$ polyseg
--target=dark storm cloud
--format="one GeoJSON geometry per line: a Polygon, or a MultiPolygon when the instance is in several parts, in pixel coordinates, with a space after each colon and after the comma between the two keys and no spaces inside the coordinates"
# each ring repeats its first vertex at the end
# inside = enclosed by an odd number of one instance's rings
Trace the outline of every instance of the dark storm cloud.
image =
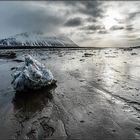
{"type": "Polygon", "coordinates": [[[110,30],[123,30],[125,28],[122,26],[115,25],[111,27],[110,30]]]}
{"type": "Polygon", "coordinates": [[[96,18],[89,16],[91,17],[89,17],[85,20],[88,22],[93,22],[91,23],[95,22],[94,23],[98,21],[96,18]]]}
{"type": "Polygon", "coordinates": [[[91,30],[96,31],[97,30],[104,29],[106,28],[102,25],[88,25],[79,29],[86,30],[91,30]]]}
{"type": "Polygon", "coordinates": [[[74,12],[73,11],[75,12],[84,14],[89,16],[96,17],[103,17],[103,15],[102,2],[96,1],[66,1],[62,3],[66,4],[65,5],[73,7],[74,9],[74,10],[70,12],[74,12]]]}
{"type": "Polygon", "coordinates": [[[110,33],[108,31],[104,30],[96,30],[98,31],[94,30],[90,30],[85,32],[87,33],[85,34],[97,34],[95,33],[101,34],[105,34],[110,33]]]}
{"type": "Polygon", "coordinates": [[[109,32],[105,30],[99,30],[98,33],[101,34],[107,34],[109,32]]]}
{"type": "Polygon", "coordinates": [[[78,26],[82,24],[82,19],[80,17],[76,17],[76,18],[67,19],[69,20],[65,22],[67,23],[64,24],[64,26],[73,27],[78,26]]]}
{"type": "Polygon", "coordinates": [[[130,31],[134,30],[134,29],[133,25],[127,25],[125,29],[128,31],[130,31]]]}
{"type": "Polygon", "coordinates": [[[96,32],[94,31],[87,31],[86,34],[94,34],[96,32]]]}
{"type": "Polygon", "coordinates": [[[134,25],[127,25],[124,27],[125,26],[120,26],[117,25],[113,26],[109,29],[113,31],[117,30],[121,30],[132,31],[134,29],[133,26],[134,25]]]}
{"type": "Polygon", "coordinates": [[[83,7],[80,7],[79,10],[81,13],[93,16],[94,17],[102,17],[103,16],[102,13],[103,15],[103,10],[101,6],[101,2],[95,1],[84,1],[80,2],[83,4],[83,7]]]}

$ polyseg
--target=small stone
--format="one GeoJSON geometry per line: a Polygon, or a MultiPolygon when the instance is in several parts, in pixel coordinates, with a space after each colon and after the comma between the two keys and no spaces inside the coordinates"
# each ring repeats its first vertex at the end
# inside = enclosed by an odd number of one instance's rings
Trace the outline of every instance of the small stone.
{"type": "Polygon", "coordinates": [[[113,129],[112,132],[116,132],[117,131],[113,129]]]}
{"type": "Polygon", "coordinates": [[[79,122],[83,123],[86,121],[82,120],[79,122]]]}

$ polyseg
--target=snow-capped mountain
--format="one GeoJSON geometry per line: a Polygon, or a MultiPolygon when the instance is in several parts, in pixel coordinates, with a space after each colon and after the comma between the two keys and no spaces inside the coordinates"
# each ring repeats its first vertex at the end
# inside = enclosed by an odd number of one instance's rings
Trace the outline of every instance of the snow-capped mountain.
{"type": "Polygon", "coordinates": [[[60,35],[62,36],[47,36],[42,33],[29,33],[25,32],[27,33],[23,33],[15,35],[15,36],[4,39],[1,39],[0,42],[0,47],[13,46],[11,47],[22,46],[20,47],[25,46],[35,46],[52,47],[77,47],[79,46],[72,41],[72,40],[67,37],[60,35]]]}

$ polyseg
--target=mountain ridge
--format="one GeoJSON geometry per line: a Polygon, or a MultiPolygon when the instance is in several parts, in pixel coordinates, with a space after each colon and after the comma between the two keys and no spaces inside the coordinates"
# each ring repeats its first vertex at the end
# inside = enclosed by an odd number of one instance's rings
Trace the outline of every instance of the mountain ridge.
{"type": "Polygon", "coordinates": [[[31,47],[36,46],[37,48],[37,46],[41,47],[39,46],[46,47],[80,47],[69,38],[65,36],[59,35],[60,36],[52,35],[54,36],[49,36],[39,32],[34,33],[30,32],[32,33],[24,32],[26,33],[17,34],[14,36],[9,37],[4,39],[0,39],[0,47],[6,46],[8,47],[12,46],[14,47],[19,46],[23,47],[21,46],[33,46],[31,47]]]}

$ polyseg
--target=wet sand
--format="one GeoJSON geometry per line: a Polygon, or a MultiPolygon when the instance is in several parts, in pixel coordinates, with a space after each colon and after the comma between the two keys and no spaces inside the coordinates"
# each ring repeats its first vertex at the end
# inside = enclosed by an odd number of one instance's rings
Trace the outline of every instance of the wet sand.
{"type": "Polygon", "coordinates": [[[42,138],[50,139],[54,138],[58,139],[92,139],[96,140],[109,139],[140,139],[140,61],[140,49],[134,49],[131,51],[124,51],[123,49],[77,50],[58,49],[51,51],[44,49],[42,50],[13,50],[17,53],[17,58],[8,59],[6,58],[0,58],[0,139],[9,139],[13,138],[18,139],[28,138],[37,139],[44,139],[42,138]],[[52,72],[57,80],[57,86],[53,86],[49,88],[42,89],[41,91],[31,92],[24,94],[16,93],[11,86],[12,77],[11,76],[11,68],[22,64],[23,57],[25,54],[29,54],[46,65],[52,72]]]}

